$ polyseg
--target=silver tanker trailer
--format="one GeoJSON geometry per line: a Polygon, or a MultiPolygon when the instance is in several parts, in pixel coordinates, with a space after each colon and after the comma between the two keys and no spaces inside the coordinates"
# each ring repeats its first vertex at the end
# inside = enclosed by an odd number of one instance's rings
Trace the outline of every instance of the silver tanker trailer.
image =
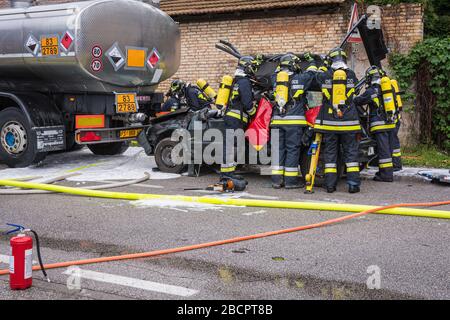
{"type": "Polygon", "coordinates": [[[47,152],[69,149],[75,144],[86,144],[93,153],[110,155],[122,153],[126,150],[129,140],[136,138],[146,121],[145,110],[152,104],[161,102],[162,96],[154,92],[160,82],[166,80],[177,71],[180,61],[180,35],[178,25],[166,14],[152,5],[132,0],[100,0],[0,10],[0,160],[12,167],[27,166],[44,158],[47,152]]]}

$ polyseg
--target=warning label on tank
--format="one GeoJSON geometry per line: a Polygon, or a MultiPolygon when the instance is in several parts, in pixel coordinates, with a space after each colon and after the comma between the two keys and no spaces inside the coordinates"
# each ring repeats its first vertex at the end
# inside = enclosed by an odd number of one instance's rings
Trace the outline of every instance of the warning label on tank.
{"type": "Polygon", "coordinates": [[[42,36],[41,39],[40,43],[41,47],[41,52],[42,56],[59,56],[59,41],[58,36],[42,36]]]}
{"type": "Polygon", "coordinates": [[[25,250],[25,265],[24,274],[24,278],[27,279],[32,277],[32,249],[27,249],[29,250],[25,250]]]}
{"type": "Polygon", "coordinates": [[[126,63],[125,58],[117,43],[115,43],[106,53],[106,55],[113,66],[115,71],[117,71],[126,63]]]}
{"type": "Polygon", "coordinates": [[[74,39],[74,38],[70,32],[68,30],[64,35],[61,40],[61,48],[62,46],[63,50],[68,51],[71,47],[73,43],[74,39]]]}
{"type": "Polygon", "coordinates": [[[45,127],[33,128],[33,131],[35,131],[37,140],[37,150],[40,152],[47,152],[61,150],[65,150],[65,133],[64,126],[55,126],[53,127],[45,127]]]}
{"type": "Polygon", "coordinates": [[[39,44],[38,40],[33,36],[31,35],[30,34],[25,44],[25,48],[31,53],[35,56],[37,56],[40,47],[39,44]]]}

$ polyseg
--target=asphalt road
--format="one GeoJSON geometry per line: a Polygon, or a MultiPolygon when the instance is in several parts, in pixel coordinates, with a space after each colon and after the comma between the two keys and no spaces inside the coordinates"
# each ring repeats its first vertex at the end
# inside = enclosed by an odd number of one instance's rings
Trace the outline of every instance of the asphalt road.
{"type": "MultiPolygon", "coordinates": [[[[0,299],[446,299],[450,299],[450,222],[446,220],[373,214],[328,227],[216,247],[158,257],[81,266],[81,281],[67,274],[67,268],[48,270],[52,283],[45,282],[40,272],[33,272],[34,287],[25,291],[9,291],[8,276],[0,276],[0,299]],[[372,268],[380,272],[380,289],[368,289],[367,283],[372,268]]],[[[33,228],[40,234],[44,261],[49,263],[156,250],[206,242],[313,223],[344,215],[343,213],[239,207],[198,207],[139,205],[127,201],[55,195],[0,196],[0,223],[13,222],[33,228]]],[[[305,195],[299,190],[274,190],[270,188],[269,178],[248,174],[249,186],[245,197],[381,205],[403,202],[437,201],[450,199],[450,188],[408,178],[400,178],[389,184],[364,180],[361,194],[353,195],[347,194],[344,181],[335,194],[330,195],[319,189],[312,195],[305,195]]],[[[183,190],[187,188],[206,186],[217,179],[213,174],[207,174],[197,178],[184,177],[168,180],[150,180],[139,186],[122,187],[116,191],[148,193],[204,195],[204,193],[183,190]]],[[[2,234],[0,238],[0,269],[7,268],[8,237],[2,234]]],[[[64,185],[76,185],[73,181],[64,185]]],[[[450,210],[450,206],[438,208],[450,210]]]]}

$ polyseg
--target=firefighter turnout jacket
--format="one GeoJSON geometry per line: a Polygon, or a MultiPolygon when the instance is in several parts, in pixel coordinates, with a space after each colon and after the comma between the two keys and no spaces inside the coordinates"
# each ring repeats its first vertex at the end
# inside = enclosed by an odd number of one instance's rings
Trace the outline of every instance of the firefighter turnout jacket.
{"type": "Polygon", "coordinates": [[[188,107],[195,111],[201,110],[205,108],[210,108],[210,101],[198,87],[193,85],[187,85],[184,89],[184,94],[181,96],[177,94],[172,95],[166,102],[162,107],[162,111],[169,111],[173,112],[182,107],[188,107]]]}
{"type": "Polygon", "coordinates": [[[224,118],[226,120],[236,119],[242,122],[244,127],[248,124],[250,118],[256,114],[256,108],[253,103],[254,97],[251,82],[249,78],[240,76],[235,78],[232,89],[231,95],[227,109],[225,113],[224,118]]]}
{"type": "Polygon", "coordinates": [[[316,80],[322,91],[323,95],[323,104],[314,126],[314,131],[325,133],[329,132],[336,133],[356,133],[361,131],[361,127],[358,113],[353,101],[355,90],[355,86],[358,81],[354,72],[349,69],[344,69],[333,70],[331,68],[325,72],[320,72],[316,74],[316,80]]]}
{"type": "Polygon", "coordinates": [[[297,126],[306,127],[307,123],[305,117],[305,109],[307,105],[307,99],[305,94],[310,87],[315,77],[317,67],[312,65],[303,73],[294,73],[290,75],[288,81],[281,83],[277,81],[274,88],[276,88],[284,85],[288,87],[288,95],[286,103],[283,107],[275,106],[273,112],[271,123],[271,127],[286,126],[297,126]]]}
{"type": "Polygon", "coordinates": [[[381,89],[378,84],[372,84],[366,89],[364,93],[359,96],[354,98],[354,102],[356,106],[369,105],[370,133],[384,132],[394,130],[396,125],[395,122],[389,119],[388,118],[385,111],[381,89]]]}

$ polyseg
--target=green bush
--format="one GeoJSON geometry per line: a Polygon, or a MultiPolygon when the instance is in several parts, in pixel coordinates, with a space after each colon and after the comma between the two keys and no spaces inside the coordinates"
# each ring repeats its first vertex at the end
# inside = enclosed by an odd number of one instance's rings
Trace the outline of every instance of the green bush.
{"type": "Polygon", "coordinates": [[[407,55],[395,53],[390,55],[390,64],[401,88],[408,88],[405,99],[414,99],[416,110],[420,118],[422,143],[434,143],[448,151],[450,148],[450,91],[449,87],[450,69],[450,36],[441,38],[431,37],[418,44],[407,55]]]}

